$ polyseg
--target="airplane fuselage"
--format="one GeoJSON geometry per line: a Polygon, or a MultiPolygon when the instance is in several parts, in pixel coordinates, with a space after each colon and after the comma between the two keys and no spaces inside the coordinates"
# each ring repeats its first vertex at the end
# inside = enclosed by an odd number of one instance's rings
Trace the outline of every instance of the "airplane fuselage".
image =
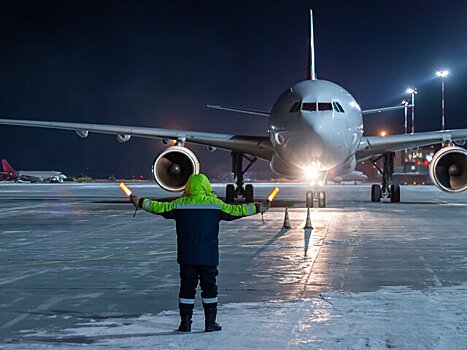
{"type": "Polygon", "coordinates": [[[21,170],[16,173],[19,178],[31,181],[48,182],[63,182],[67,177],[62,172],[51,170],[53,171],[34,171],[36,170],[30,171],[25,171],[21,170]]]}
{"type": "Polygon", "coordinates": [[[271,142],[275,150],[275,154],[271,163],[271,169],[278,174],[291,177],[303,177],[310,166],[324,176],[330,171],[335,175],[351,171],[355,168],[355,154],[363,133],[363,123],[360,107],[350,93],[337,84],[323,80],[308,80],[300,82],[283,93],[277,100],[272,109],[269,124],[269,133],[271,142]]]}

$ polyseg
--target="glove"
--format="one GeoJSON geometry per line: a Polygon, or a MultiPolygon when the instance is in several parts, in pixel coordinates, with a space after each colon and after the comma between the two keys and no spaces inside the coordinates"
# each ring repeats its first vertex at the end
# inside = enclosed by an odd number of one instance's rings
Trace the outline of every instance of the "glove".
{"type": "Polygon", "coordinates": [[[270,201],[266,200],[265,201],[257,202],[255,204],[257,213],[259,213],[263,214],[267,211],[268,211],[271,205],[270,201]]]}
{"type": "Polygon", "coordinates": [[[130,196],[130,201],[135,205],[133,206],[138,207],[140,199],[140,197],[136,195],[132,194],[130,196]]]}

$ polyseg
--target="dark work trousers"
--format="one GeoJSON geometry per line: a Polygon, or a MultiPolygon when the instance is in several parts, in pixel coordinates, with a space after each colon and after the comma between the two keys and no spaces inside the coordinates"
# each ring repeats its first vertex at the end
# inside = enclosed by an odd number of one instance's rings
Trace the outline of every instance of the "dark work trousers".
{"type": "Polygon", "coordinates": [[[180,265],[180,281],[179,304],[180,308],[193,309],[195,300],[196,289],[199,280],[202,292],[201,294],[203,305],[206,308],[213,307],[217,307],[217,296],[218,292],[216,282],[216,278],[218,274],[217,265],[211,265],[206,266],[202,265],[180,265]]]}

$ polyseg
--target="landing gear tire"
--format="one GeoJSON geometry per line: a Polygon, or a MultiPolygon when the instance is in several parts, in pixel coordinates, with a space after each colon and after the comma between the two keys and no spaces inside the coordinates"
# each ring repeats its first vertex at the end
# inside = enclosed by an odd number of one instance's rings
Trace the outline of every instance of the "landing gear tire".
{"type": "Polygon", "coordinates": [[[228,203],[232,203],[234,202],[235,194],[235,189],[233,184],[228,184],[226,187],[226,202],[228,203]]]}
{"type": "Polygon", "coordinates": [[[393,152],[389,152],[372,161],[374,164],[378,171],[382,176],[382,182],[381,186],[377,185],[376,184],[372,185],[372,191],[371,198],[372,202],[378,202],[382,199],[390,199],[391,202],[396,203],[400,203],[400,185],[392,185],[392,176],[394,172],[394,159],[395,155],[393,152]],[[382,170],[378,164],[378,160],[382,158],[383,160],[383,165],[382,170]]]}
{"type": "Polygon", "coordinates": [[[307,193],[306,191],[306,207],[309,208],[313,208],[313,193],[312,191],[308,191],[307,193]]]}
{"type": "Polygon", "coordinates": [[[381,198],[381,189],[380,185],[374,184],[373,183],[371,190],[371,201],[374,202],[380,202],[381,198]]]}
{"type": "Polygon", "coordinates": [[[320,191],[318,197],[318,207],[321,208],[325,208],[326,206],[326,195],[324,191],[320,191]]]}
{"type": "Polygon", "coordinates": [[[390,190],[391,202],[395,203],[399,203],[400,201],[400,186],[398,185],[391,185],[390,190]]]}
{"type": "Polygon", "coordinates": [[[253,201],[254,196],[254,192],[253,185],[249,184],[248,183],[245,187],[244,196],[245,202],[248,203],[252,203],[253,201]]]}
{"type": "Polygon", "coordinates": [[[238,152],[231,152],[232,160],[232,172],[234,176],[235,185],[229,185],[226,189],[226,202],[233,203],[237,197],[243,197],[244,202],[251,203],[253,200],[254,194],[253,185],[249,184],[244,186],[244,175],[255,162],[256,162],[257,158],[255,157],[250,157],[238,152]],[[244,169],[243,165],[243,160],[246,159],[249,163],[244,169]]]}

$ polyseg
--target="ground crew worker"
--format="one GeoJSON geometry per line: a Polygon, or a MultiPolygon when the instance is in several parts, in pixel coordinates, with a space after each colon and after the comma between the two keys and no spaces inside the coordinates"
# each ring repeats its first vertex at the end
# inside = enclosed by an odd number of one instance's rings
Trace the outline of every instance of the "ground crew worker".
{"type": "Polygon", "coordinates": [[[218,199],[212,191],[211,185],[207,177],[203,174],[192,174],[188,181],[183,195],[171,202],[160,202],[132,195],[130,199],[135,205],[149,212],[160,215],[167,219],[172,219],[176,220],[177,244],[177,261],[180,266],[180,279],[179,308],[181,321],[178,331],[191,332],[192,317],[195,299],[196,288],[199,280],[202,291],[201,295],[205,316],[205,332],[219,331],[223,328],[216,322],[218,294],[216,280],[218,274],[219,254],[218,245],[219,221],[224,220],[229,221],[258,213],[263,213],[269,209],[270,205],[269,201],[234,205],[229,205],[218,199]]]}

